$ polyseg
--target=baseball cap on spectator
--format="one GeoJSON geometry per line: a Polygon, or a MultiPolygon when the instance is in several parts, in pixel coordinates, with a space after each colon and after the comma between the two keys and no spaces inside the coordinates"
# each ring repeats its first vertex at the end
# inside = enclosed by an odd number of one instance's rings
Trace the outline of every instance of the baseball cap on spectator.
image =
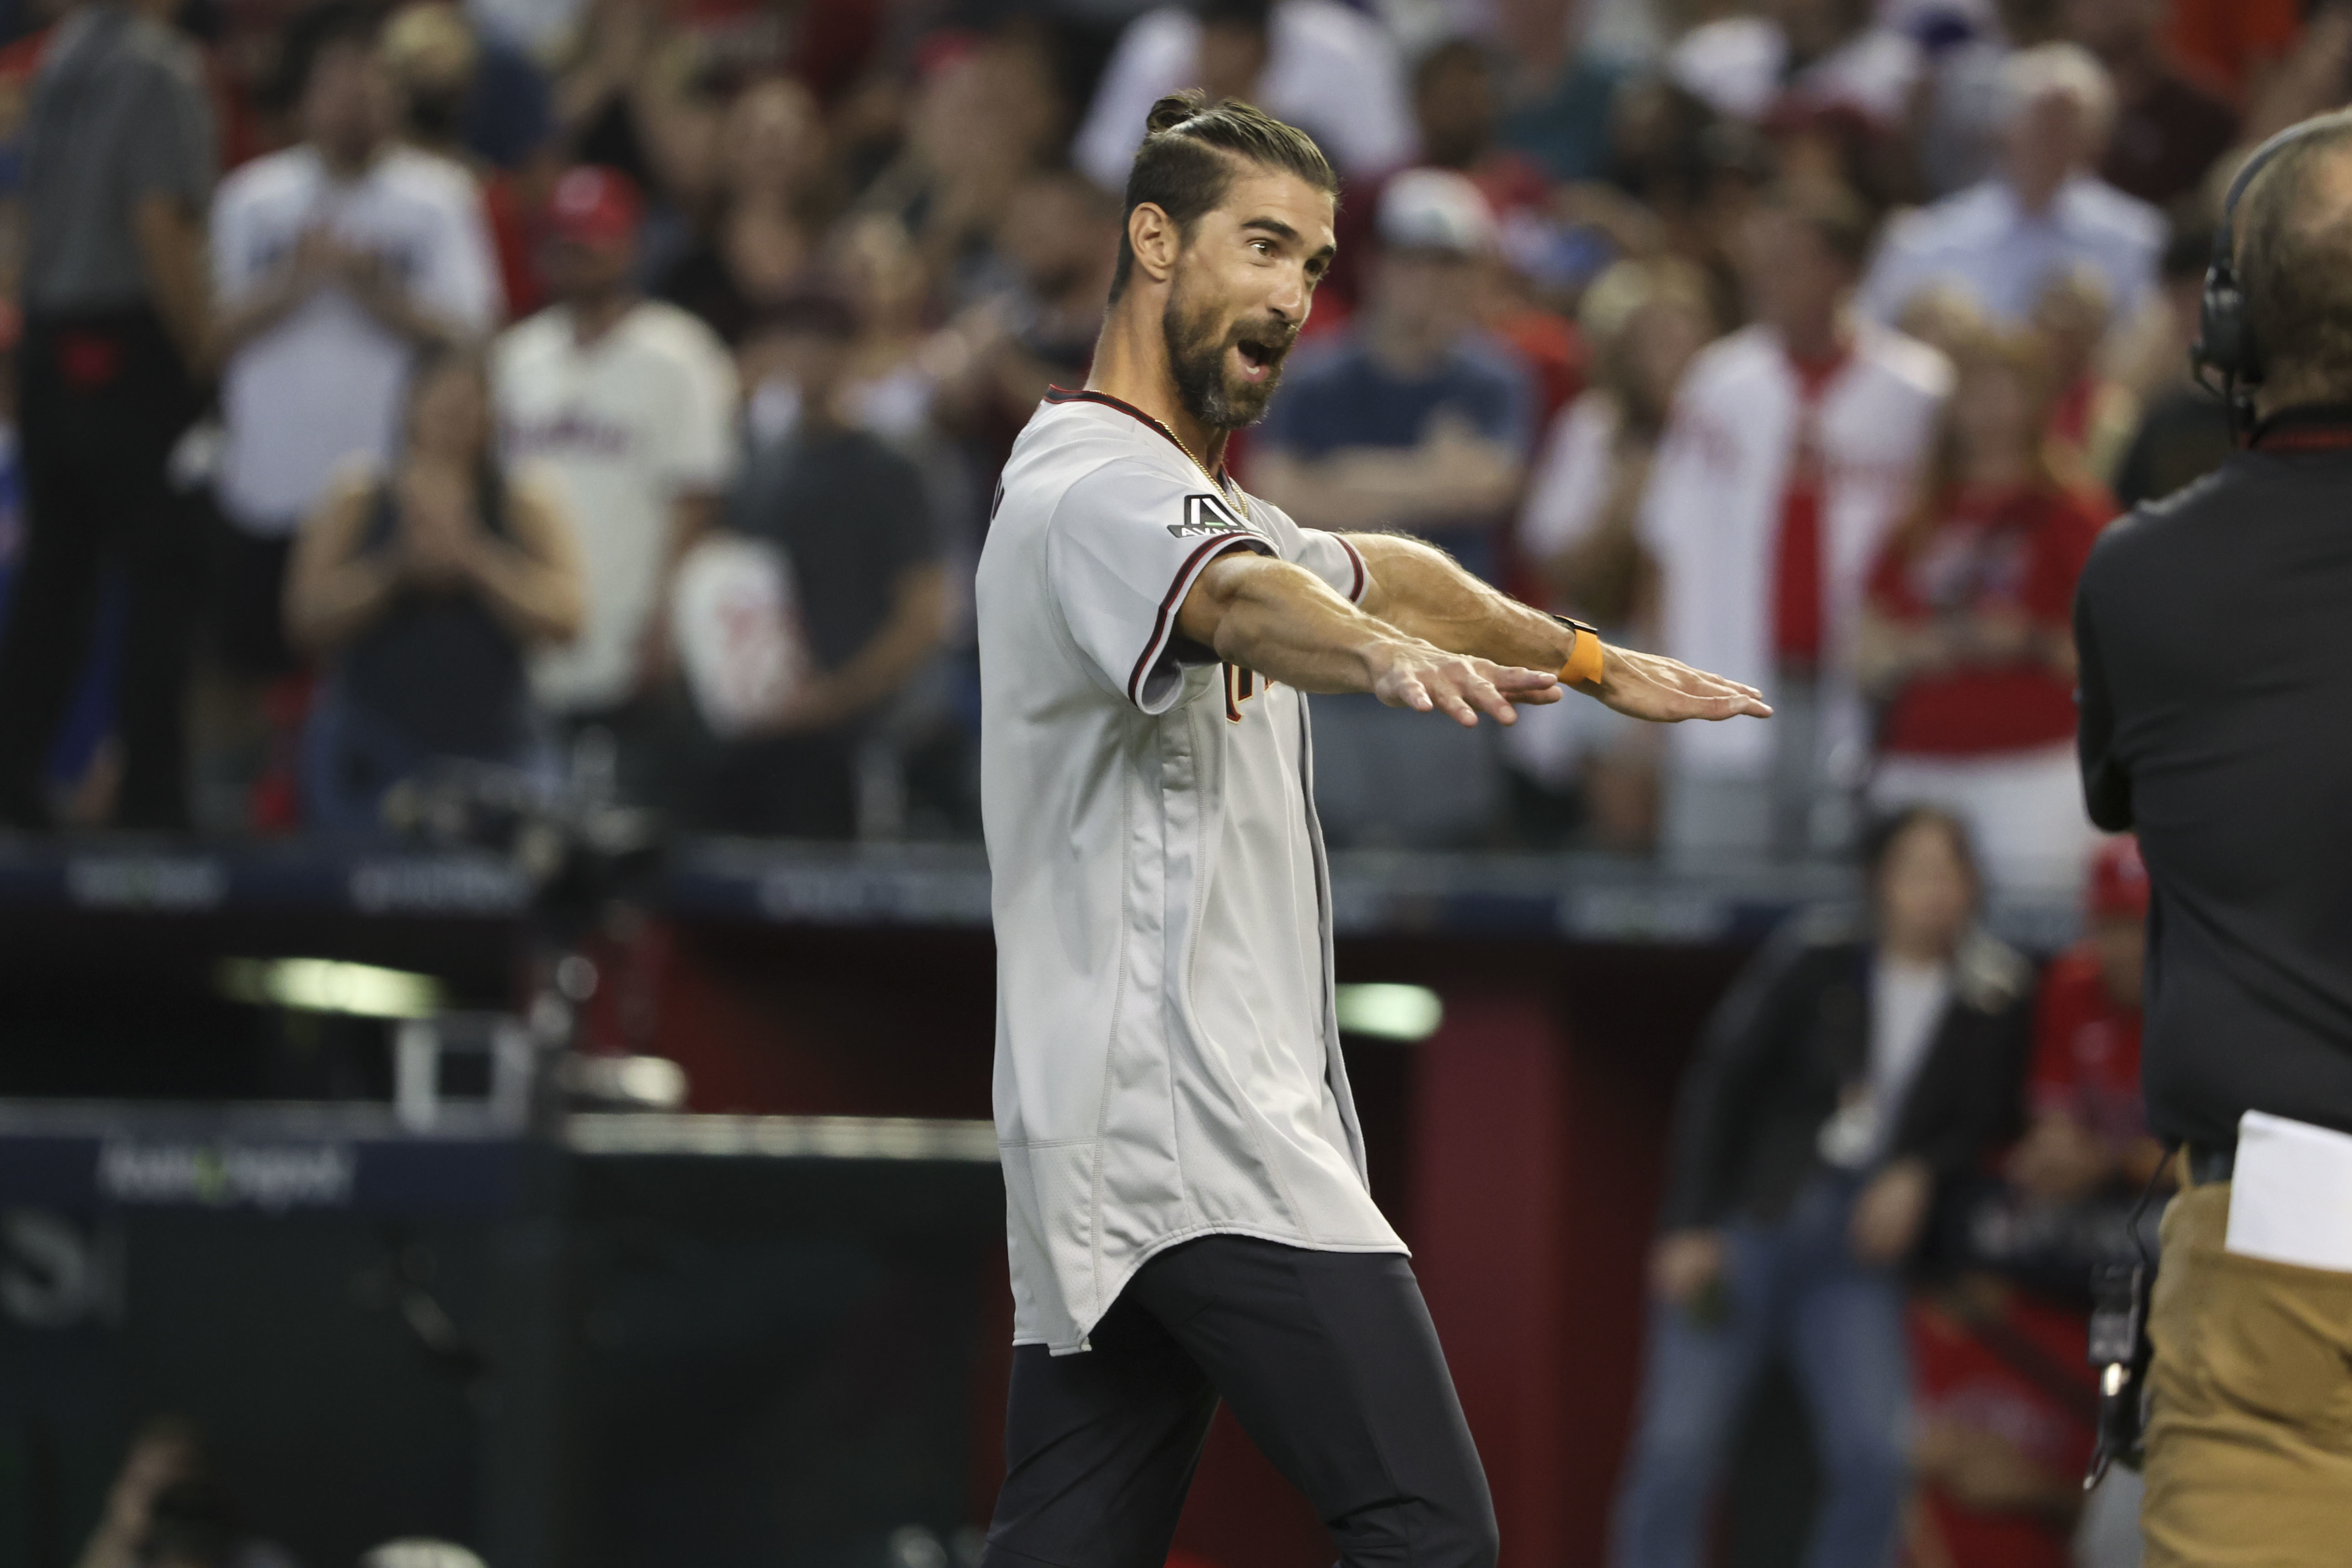
{"type": "Polygon", "coordinates": [[[584,164],[573,167],[559,178],[551,195],[546,226],[551,237],[599,249],[625,244],[635,238],[644,206],[633,182],[618,172],[600,165],[584,164]]]}
{"type": "Polygon", "coordinates": [[[2150,905],[2150,883],[2135,836],[2124,835],[2105,841],[2096,852],[2093,859],[2086,897],[2088,911],[2094,917],[2145,917],[2150,905]]]}
{"type": "Polygon", "coordinates": [[[1379,204],[1376,232],[1388,248],[1438,252],[1467,257],[1489,253],[1496,243],[1497,226],[1487,199],[1470,178],[1449,170],[1416,169],[1399,173],[1389,181],[1379,204]]]}

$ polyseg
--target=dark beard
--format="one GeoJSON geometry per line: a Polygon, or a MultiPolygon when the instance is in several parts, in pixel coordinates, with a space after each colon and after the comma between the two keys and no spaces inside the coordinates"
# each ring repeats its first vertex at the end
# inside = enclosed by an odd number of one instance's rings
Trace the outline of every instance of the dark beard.
{"type": "Polygon", "coordinates": [[[1273,323],[1239,323],[1224,334],[1216,334],[1204,310],[1190,317],[1180,309],[1180,298],[1172,290],[1163,314],[1163,331],[1170,367],[1180,399],[1188,412],[1208,429],[1228,431],[1244,427],[1261,419],[1280,379],[1282,362],[1294,334],[1287,329],[1273,323]],[[1223,367],[1226,350],[1245,337],[1267,344],[1277,351],[1268,364],[1268,373],[1263,383],[1229,384],[1223,367]]]}

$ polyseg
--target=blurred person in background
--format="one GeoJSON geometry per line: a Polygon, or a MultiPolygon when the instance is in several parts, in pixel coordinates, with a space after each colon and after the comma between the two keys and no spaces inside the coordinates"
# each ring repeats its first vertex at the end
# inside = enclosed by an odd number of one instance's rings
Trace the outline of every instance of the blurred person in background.
{"type": "Polygon", "coordinates": [[[354,1568],[486,1568],[481,1558],[468,1549],[451,1542],[424,1538],[405,1538],[382,1543],[362,1554],[354,1568]]]}
{"type": "Polygon", "coordinates": [[[1649,1268],[1652,1313],[1643,1393],[1613,1524],[1614,1568],[1696,1568],[1708,1531],[1711,1498],[1748,1390],[1772,1354],[1785,1354],[1809,1404],[1824,1489],[1806,1560],[1811,1568],[1882,1568],[1892,1555],[1910,1475],[1906,1429],[1910,1393],[1902,1268],[1920,1242],[1939,1185],[1970,1171],[2010,1134],[2028,1041],[2032,975],[2027,962],[1976,925],[1980,892],[1965,827],[1947,814],[1922,806],[1880,825],[1864,856],[1872,910],[1867,929],[1816,912],[1797,915],[1752,963],[1714,1015],[1679,1094],[1665,1197],[1649,1268]]]}
{"type": "Polygon", "coordinates": [[[1193,0],[1147,11],[1127,27],[1106,67],[1070,153],[1076,164],[1107,192],[1121,188],[1134,151],[1134,132],[1156,100],[1180,88],[1199,87],[1214,100],[1249,101],[1317,136],[1345,180],[1371,180],[1405,164],[1416,151],[1403,65],[1389,30],[1374,16],[1335,0],[1193,0]]]}
{"type": "Polygon", "coordinates": [[[236,1505],[217,1481],[202,1474],[167,1486],[156,1495],[150,1512],[147,1529],[133,1561],[138,1568],[296,1568],[293,1561],[281,1548],[253,1537],[241,1527],[236,1505]]]}
{"type": "Polygon", "coordinates": [[[666,605],[676,561],[706,529],[736,468],[737,376],[725,348],[705,324],[674,305],[643,299],[634,283],[642,203],[625,175],[587,164],[566,172],[553,191],[541,267],[555,304],[504,333],[492,354],[492,389],[502,447],[509,461],[543,463],[577,537],[585,589],[585,615],[578,638],[534,656],[531,685],[539,701],[593,757],[610,757],[624,797],[652,805],[677,786],[667,767],[678,740],[673,690],[676,668],[666,605]]]}
{"type": "Polygon", "coordinates": [[[1522,152],[1502,146],[1497,139],[1501,110],[1491,45],[1476,37],[1456,37],[1434,44],[1413,63],[1411,79],[1412,107],[1423,165],[1463,173],[1475,182],[1498,217],[1507,223],[1513,214],[1549,205],[1551,187],[1542,167],[1522,152]]]}
{"type": "Polygon", "coordinates": [[[2024,1192],[2049,1202],[2068,1203],[2118,1185],[2136,1194],[2165,1157],[2162,1146],[2150,1136],[2140,1086],[2140,1044],[2150,886],[2135,837],[2123,834],[2102,844],[2092,859],[2084,899],[2087,935],[2051,961],[2042,977],[2028,1092],[2028,1133],[2007,1158],[2008,1174],[2024,1192]]]}
{"type": "MultiPolygon", "coordinates": [[[[1490,584],[1501,580],[1500,525],[1524,480],[1535,413],[1533,386],[1525,368],[1479,332],[1474,313],[1478,269],[1491,264],[1496,226],[1485,198],[1464,174],[1421,168],[1395,175],[1381,196],[1379,245],[1363,308],[1340,336],[1304,353],[1249,454],[1253,485],[1306,527],[1338,531],[1401,529],[1431,540],[1490,584]]],[[[1433,845],[1476,842],[1499,825],[1504,784],[1492,739],[1485,731],[1433,731],[1367,695],[1329,698],[1316,705],[1318,807],[1328,829],[1342,840],[1433,845]]]]}
{"type": "Polygon", "coordinates": [[[406,399],[406,444],[390,464],[351,463],[297,540],[285,596],[288,633],[299,648],[328,665],[326,687],[305,737],[308,819],[332,832],[377,830],[385,793],[446,758],[522,767],[534,762],[537,741],[525,661],[534,648],[569,642],[583,621],[582,574],[572,531],[547,482],[509,473],[497,457],[485,369],[472,353],[445,349],[417,364],[406,399]]]}
{"type": "Polygon", "coordinates": [[[534,312],[541,304],[530,221],[559,166],[553,159],[546,84],[532,65],[479,37],[464,9],[445,0],[421,0],[393,12],[384,27],[385,62],[400,91],[403,133],[411,146],[467,167],[479,189],[487,231],[495,248],[506,312],[514,319],[534,312]]]}
{"type": "Polygon", "coordinates": [[[167,26],[168,5],[83,0],[53,32],[36,79],[25,133],[21,295],[26,324],[17,365],[26,540],[0,650],[0,826],[42,829],[52,822],[42,764],[86,660],[105,566],[119,562],[128,590],[127,637],[114,700],[124,754],[117,825],[174,829],[189,825],[184,697],[201,567],[192,545],[191,510],[166,474],[169,455],[202,409],[196,377],[210,333],[204,278],[205,212],[215,174],[214,124],[197,51],[167,26]]]}
{"type": "Polygon", "coordinates": [[[2069,620],[2075,581],[2111,508],[2053,468],[2044,432],[2053,395],[2047,357],[2032,339],[1994,336],[1961,352],[1954,392],[1943,411],[1915,507],[1886,542],[1870,573],[1854,651],[1862,689],[1883,706],[1871,799],[1884,810],[1927,801],[1950,810],[1969,825],[1994,892],[2029,896],[2074,888],[2093,838],[2082,810],[2073,753],[2074,655],[2069,620]]]}
{"type": "Polygon", "coordinates": [[[224,438],[215,490],[225,526],[215,531],[213,613],[219,679],[208,690],[205,786],[226,801],[207,813],[242,826],[244,790],[259,767],[267,730],[264,687],[298,667],[282,622],[287,563],[295,534],[342,464],[357,456],[381,466],[397,443],[408,366],[420,348],[478,339],[496,328],[502,305],[498,268],[477,187],[459,165],[399,143],[399,93],[384,62],[375,13],[335,0],[302,14],[289,28],[281,68],[302,141],[242,166],[224,180],[213,205],[214,301],[224,438]]]}
{"type": "MultiPolygon", "coordinates": [[[[890,440],[911,445],[922,443],[931,435],[931,406],[937,392],[937,372],[923,354],[929,339],[929,300],[921,260],[903,226],[887,214],[854,214],[836,226],[827,242],[828,263],[856,309],[862,329],[848,368],[845,406],[854,411],[856,424],[890,440]]],[[[747,388],[757,384],[746,375],[747,388]]]]}
{"type": "Polygon", "coordinates": [[[1490,584],[1500,579],[1498,521],[1519,492],[1532,440],[1533,392],[1524,366],[1482,336],[1472,310],[1478,273],[1493,258],[1497,234],[1491,209],[1475,184],[1458,173],[1435,169],[1408,171],[1389,182],[1377,216],[1380,250],[1363,308],[1343,336],[1304,355],[1252,453],[1253,484],[1307,526],[1335,531],[1397,526],[1426,535],[1490,584]]]}
{"type": "MultiPolygon", "coordinates": [[[[2029,1254],[2018,1260],[2073,1320],[2064,1359],[2078,1370],[2084,1364],[2083,1288],[2096,1247],[2116,1261],[2132,1261],[2130,1214],[2167,1154],[2149,1131],[2140,1079],[2141,1030],[2150,886],[2135,838],[2126,834],[2105,841],[2093,856],[2084,898],[2086,935],[2044,966],[2026,1094],[2027,1132],[2002,1160],[2003,1174],[2029,1208],[2009,1218],[2006,1229],[2029,1246],[2053,1244],[2045,1266],[2029,1254]],[[2065,1279],[2047,1277],[2063,1267],[2065,1279]]],[[[2137,1511],[2145,1487],[2137,1472],[2116,1465],[2084,1501],[2074,1543],[2073,1568],[2138,1568],[2141,1559],[2137,1511]]],[[[2087,1448],[2086,1433],[2070,1439],[2083,1446],[2067,1456],[2067,1488],[2078,1495],[2087,1448]]]]}
{"type": "Polygon", "coordinates": [[[725,112],[716,153],[718,187],[710,197],[715,209],[702,236],[665,270],[654,293],[696,315],[729,345],[740,345],[750,327],[788,292],[812,258],[821,221],[826,151],[824,121],[814,97],[796,81],[773,78],[743,89],[725,112]]]}
{"type": "MultiPolygon", "coordinates": [[[[1591,358],[1592,385],[1553,423],[1517,522],[1517,546],[1551,590],[1550,607],[1597,625],[1608,639],[1638,645],[1654,640],[1655,569],[1639,537],[1639,512],[1675,394],[1692,359],[1718,333],[1706,279],[1686,261],[1662,259],[1615,264],[1583,296],[1578,318],[1591,358]]],[[[1562,705],[1526,711],[1504,744],[1515,765],[1554,790],[1580,787],[1588,836],[1599,847],[1646,851],[1655,839],[1659,781],[1653,731],[1590,705],[1562,705]]]]}
{"type": "Polygon", "coordinates": [[[1848,313],[1849,294],[1871,237],[1866,210],[1839,186],[1784,184],[1764,194],[1743,230],[1742,274],[1754,323],[1702,351],[1686,374],[1656,457],[1641,515],[1641,540],[1658,568],[1660,642],[1679,658],[1728,669],[1767,689],[1777,717],[1750,734],[1670,733],[1661,846],[1677,864],[1717,865],[1724,857],[1796,856],[1838,848],[1852,838],[1852,795],[1862,784],[1867,735],[1851,662],[1865,577],[1889,531],[1910,505],[1952,371],[1942,354],[1848,313]]]}
{"type": "Polygon", "coordinates": [[[202,1433],[193,1423],[178,1416],[158,1416],[144,1422],[131,1437],[123,1464],[109,1491],[103,1514],[75,1562],[75,1568],[293,1568],[288,1554],[270,1543],[252,1538],[237,1525],[235,1508],[212,1474],[202,1433]]]}
{"type": "Polygon", "coordinates": [[[859,750],[876,715],[938,650],[945,626],[946,585],[921,472],[907,456],[854,423],[845,405],[859,329],[854,304],[837,290],[809,286],[780,304],[764,330],[797,394],[798,417],[790,433],[753,456],[723,510],[727,532],[775,544],[788,567],[809,667],[778,708],[719,750],[700,809],[700,826],[718,831],[835,840],[857,837],[859,750]]]}
{"type": "Polygon", "coordinates": [[[997,292],[963,312],[941,340],[941,384],[935,411],[942,423],[972,445],[974,471],[992,476],[1050,384],[1082,385],[1092,357],[1117,249],[1118,202],[1074,170],[1034,174],[1014,189],[998,227],[996,249],[1009,274],[997,292]]]}
{"type": "MultiPolygon", "coordinates": [[[[2103,483],[2112,475],[2130,440],[2137,419],[2137,403],[2128,388],[2107,373],[2112,357],[2103,350],[2119,340],[2105,284],[2094,268],[2079,263],[2054,275],[2044,287],[2030,316],[2029,331],[2042,358],[2050,390],[2045,436],[2054,462],[2084,480],[2103,483]]],[[[2143,309],[2161,308],[2152,296],[2143,309]]]]}
{"type": "Polygon", "coordinates": [[[1050,59],[1034,36],[1011,30],[991,37],[948,32],[928,37],[918,57],[919,79],[900,153],[857,197],[857,205],[898,216],[915,240],[937,294],[951,312],[982,299],[1002,279],[993,247],[1011,195],[1062,144],[1063,110],[1050,59]]]}
{"type": "Polygon", "coordinates": [[[131,1436],[121,1467],[108,1491],[104,1510],[76,1563],[76,1568],[133,1568],[151,1523],[156,1500],[169,1487],[199,1475],[205,1468],[203,1436],[194,1423],[174,1415],[147,1419],[131,1436]]]}
{"type": "Polygon", "coordinates": [[[2205,274],[2210,259],[2212,237],[2210,226],[2192,225],[2176,231],[2167,245],[2161,269],[2161,312],[2152,312],[2133,373],[2140,408],[2137,424],[2118,459],[2113,486],[2118,505],[2126,509],[2169,495],[2220,468],[2235,447],[2224,402],[2194,379],[2189,348],[2197,337],[2205,274]]]}
{"type": "Polygon", "coordinates": [[[2163,216],[2150,205],[2117,190],[2094,174],[2116,121],[2115,92],[2102,66],[2081,46],[2056,42],[2017,52],[2003,65],[2003,150],[2000,172],[1982,183],[1891,222],[1861,293],[1862,305],[1877,320],[1893,321],[1922,286],[1948,279],[1969,291],[1998,325],[2022,324],[2052,277],[2077,262],[2090,265],[2105,283],[2116,313],[2135,311],[2151,283],[2164,233],[2163,216]]]}
{"type": "Polygon", "coordinates": [[[2209,81],[2240,105],[2260,102],[2289,60],[2306,26],[2306,12],[2315,9],[2297,0],[2172,0],[2166,37],[2172,53],[2189,71],[2209,81]]]}
{"type": "MultiPolygon", "coordinates": [[[[930,353],[928,278],[902,223],[888,214],[865,211],[844,217],[828,237],[821,271],[837,278],[863,325],[839,402],[855,425],[911,449],[924,447],[932,434],[945,355],[930,353]]],[[[755,450],[790,433],[799,416],[798,384],[780,361],[772,311],[748,329],[735,354],[745,398],[744,425],[750,446],[755,450]]]]}
{"type": "Polygon", "coordinates": [[[2085,1509],[2082,1478],[2093,1449],[2097,1403],[2096,1372],[2088,1364],[2084,1315],[2074,1304],[2040,1298],[1991,1272],[1970,1272],[1936,1283],[1915,1297],[1908,1312],[1914,1384],[1912,1453],[1918,1492],[1906,1526],[1906,1562],[1920,1568],[2122,1568],[2109,1560],[2080,1557],[2075,1547],[2077,1521],[2085,1509]]]}
{"type": "Polygon", "coordinates": [[[1918,46],[1901,32],[1879,24],[1871,0],[1764,0],[1753,15],[1729,16],[1695,27],[1675,43],[1664,62],[1667,77],[1729,118],[1752,122],[1838,110],[1885,132],[1902,126],[1924,66],[1918,46]]]}
{"type": "Polygon", "coordinates": [[[2097,57],[2110,75],[2117,100],[2116,122],[2098,168],[2102,180],[2126,194],[2162,208],[2196,187],[2238,138],[2239,115],[2230,103],[2190,79],[2176,64],[2162,31],[2171,6],[2168,0],[2066,0],[2064,17],[2068,37],[2097,57]]]}

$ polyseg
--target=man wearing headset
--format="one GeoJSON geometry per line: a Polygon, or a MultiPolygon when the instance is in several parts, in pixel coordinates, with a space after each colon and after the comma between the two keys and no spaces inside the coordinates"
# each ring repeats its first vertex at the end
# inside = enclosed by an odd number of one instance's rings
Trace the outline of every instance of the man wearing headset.
{"type": "Polygon", "coordinates": [[[2152,882],[2143,1075],[2152,1130],[2182,1150],[2183,1189],[2168,1210],[2153,1302],[2143,1525],[2148,1568],[2319,1568],[2352,1561],[2352,112],[2309,121],[2259,150],[2233,186],[2206,289],[2198,360],[2231,397],[2242,444],[2218,473],[2168,499],[2143,505],[2102,538],[2082,579],[2077,603],[2082,758],[2091,816],[2104,828],[2137,828],[2152,882]]]}

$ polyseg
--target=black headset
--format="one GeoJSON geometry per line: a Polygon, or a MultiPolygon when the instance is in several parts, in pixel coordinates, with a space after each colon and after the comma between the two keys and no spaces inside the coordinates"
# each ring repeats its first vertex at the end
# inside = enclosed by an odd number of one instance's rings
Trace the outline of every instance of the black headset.
{"type": "Polygon", "coordinates": [[[2263,380],[2263,355],[2246,315],[2246,300],[2235,264],[2234,218],[2240,200],[2259,173],[2289,145],[2321,130],[2340,129],[2346,121],[2338,115],[2326,115],[2308,120],[2271,136],[2250,155],[2231,181],[2224,197],[2201,293],[2199,333],[2189,353],[2198,382],[2221,395],[2229,413],[2233,436],[2253,425],[2252,390],[2263,380]],[[2218,388],[2204,378],[2209,369],[2221,376],[2218,388]]]}

